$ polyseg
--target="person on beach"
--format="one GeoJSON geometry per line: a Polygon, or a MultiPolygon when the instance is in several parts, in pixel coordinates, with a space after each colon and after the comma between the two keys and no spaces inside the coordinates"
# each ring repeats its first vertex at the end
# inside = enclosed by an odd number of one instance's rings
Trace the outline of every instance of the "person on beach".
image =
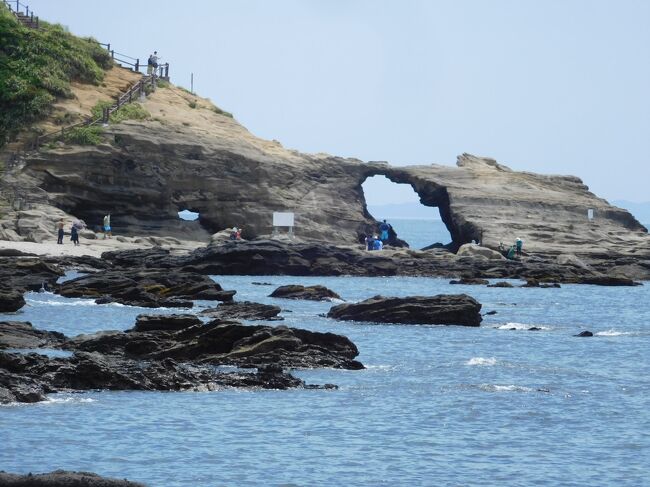
{"type": "Polygon", "coordinates": [[[516,241],[516,254],[517,256],[521,256],[522,254],[523,242],[521,238],[517,238],[516,241]]]}
{"type": "Polygon", "coordinates": [[[104,215],[103,223],[104,235],[104,239],[108,238],[107,237],[108,235],[109,240],[112,236],[112,232],[110,218],[110,213],[108,213],[105,217],[104,215]]]}
{"type": "Polygon", "coordinates": [[[380,233],[381,237],[380,237],[382,242],[384,243],[388,241],[389,235],[389,231],[390,227],[387,223],[385,218],[382,223],[379,226],[380,233]]]}
{"type": "Polygon", "coordinates": [[[56,226],[57,232],[57,244],[63,244],[64,232],[64,227],[65,223],[63,218],[61,218],[59,222],[58,222],[56,226]]]}
{"type": "Polygon", "coordinates": [[[79,235],[77,227],[73,224],[71,227],[71,240],[75,246],[79,245],[79,235]]]}

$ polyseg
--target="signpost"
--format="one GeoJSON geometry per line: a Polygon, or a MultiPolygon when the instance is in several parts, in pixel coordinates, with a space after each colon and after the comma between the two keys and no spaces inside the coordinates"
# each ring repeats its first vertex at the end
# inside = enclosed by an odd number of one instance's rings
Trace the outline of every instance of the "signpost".
{"type": "Polygon", "coordinates": [[[273,236],[278,236],[278,229],[281,227],[288,227],[288,234],[291,239],[293,239],[294,216],[294,212],[273,212],[273,236]]]}

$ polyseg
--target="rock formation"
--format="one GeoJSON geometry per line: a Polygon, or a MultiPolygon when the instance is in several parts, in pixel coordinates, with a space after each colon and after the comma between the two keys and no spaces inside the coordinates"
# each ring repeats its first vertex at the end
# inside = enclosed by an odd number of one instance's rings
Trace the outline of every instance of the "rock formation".
{"type": "Polygon", "coordinates": [[[141,483],[124,480],[102,477],[94,473],[57,470],[49,473],[23,474],[13,474],[0,471],[0,485],[7,487],[115,487],[146,487],[141,483]]]}
{"type": "Polygon", "coordinates": [[[278,306],[270,305],[246,301],[240,302],[231,301],[222,303],[215,308],[206,309],[201,311],[199,315],[221,320],[243,319],[246,320],[259,320],[270,321],[283,320],[284,318],[278,316],[282,309],[278,306]]]}
{"type": "Polygon", "coordinates": [[[348,303],[335,306],[330,309],[327,316],[334,319],[378,323],[450,325],[479,326],[482,320],[480,312],[482,306],[473,297],[462,294],[460,295],[440,295],[429,297],[415,296],[400,298],[376,296],[358,303],[348,303]]]}
{"type": "MultiPolygon", "coordinates": [[[[208,101],[171,89],[159,89],[143,104],[152,115],[152,120],[124,122],[105,128],[105,143],[97,146],[62,145],[27,154],[12,164],[3,179],[39,205],[50,205],[89,222],[100,222],[104,212],[112,211],[114,230],[119,234],[150,234],[187,236],[198,231],[204,237],[232,226],[244,226],[244,237],[248,239],[270,235],[273,211],[293,211],[296,215],[295,233],[299,238],[352,243],[376,225],[367,210],[361,185],[368,177],[382,175],[395,182],[411,185],[424,205],[438,207],[452,238],[452,250],[474,240],[495,250],[501,242],[512,243],[517,236],[523,238],[525,252],[549,256],[572,254],[588,259],[608,259],[627,256],[634,262],[650,258],[650,241],[646,229],[627,212],[593,195],[578,177],[542,175],[515,171],[491,159],[464,154],[458,158],[457,167],[436,165],[399,167],[320,154],[304,154],[283,148],[279,143],[257,139],[233,119],[219,114],[208,101]],[[185,208],[199,213],[198,222],[180,222],[176,213],[185,208]],[[592,221],[587,216],[588,208],[595,212],[592,221]]],[[[27,239],[30,230],[13,223],[23,218],[10,212],[2,223],[5,231],[27,239]]]]}

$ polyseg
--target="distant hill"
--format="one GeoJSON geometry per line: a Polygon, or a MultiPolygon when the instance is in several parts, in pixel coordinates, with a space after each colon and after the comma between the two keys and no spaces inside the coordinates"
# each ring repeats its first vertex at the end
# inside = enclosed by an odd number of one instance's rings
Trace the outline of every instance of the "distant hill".
{"type": "Polygon", "coordinates": [[[440,220],[440,216],[438,208],[434,207],[427,207],[417,202],[411,203],[388,204],[380,205],[367,205],[368,210],[372,216],[379,220],[384,219],[396,218],[403,219],[433,219],[440,220]]]}
{"type": "Polygon", "coordinates": [[[650,201],[637,203],[638,202],[631,202],[623,200],[613,200],[610,204],[626,209],[632,213],[639,222],[647,226],[650,222],[650,201]]]}

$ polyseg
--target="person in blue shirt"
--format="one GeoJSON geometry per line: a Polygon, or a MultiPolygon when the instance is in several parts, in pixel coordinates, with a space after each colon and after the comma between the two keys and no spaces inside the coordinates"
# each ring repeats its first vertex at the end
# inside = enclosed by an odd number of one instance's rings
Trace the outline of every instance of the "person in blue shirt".
{"type": "Polygon", "coordinates": [[[382,223],[379,225],[379,229],[381,233],[381,241],[384,242],[388,241],[389,237],[389,230],[390,226],[387,223],[385,219],[384,219],[382,223]]]}

